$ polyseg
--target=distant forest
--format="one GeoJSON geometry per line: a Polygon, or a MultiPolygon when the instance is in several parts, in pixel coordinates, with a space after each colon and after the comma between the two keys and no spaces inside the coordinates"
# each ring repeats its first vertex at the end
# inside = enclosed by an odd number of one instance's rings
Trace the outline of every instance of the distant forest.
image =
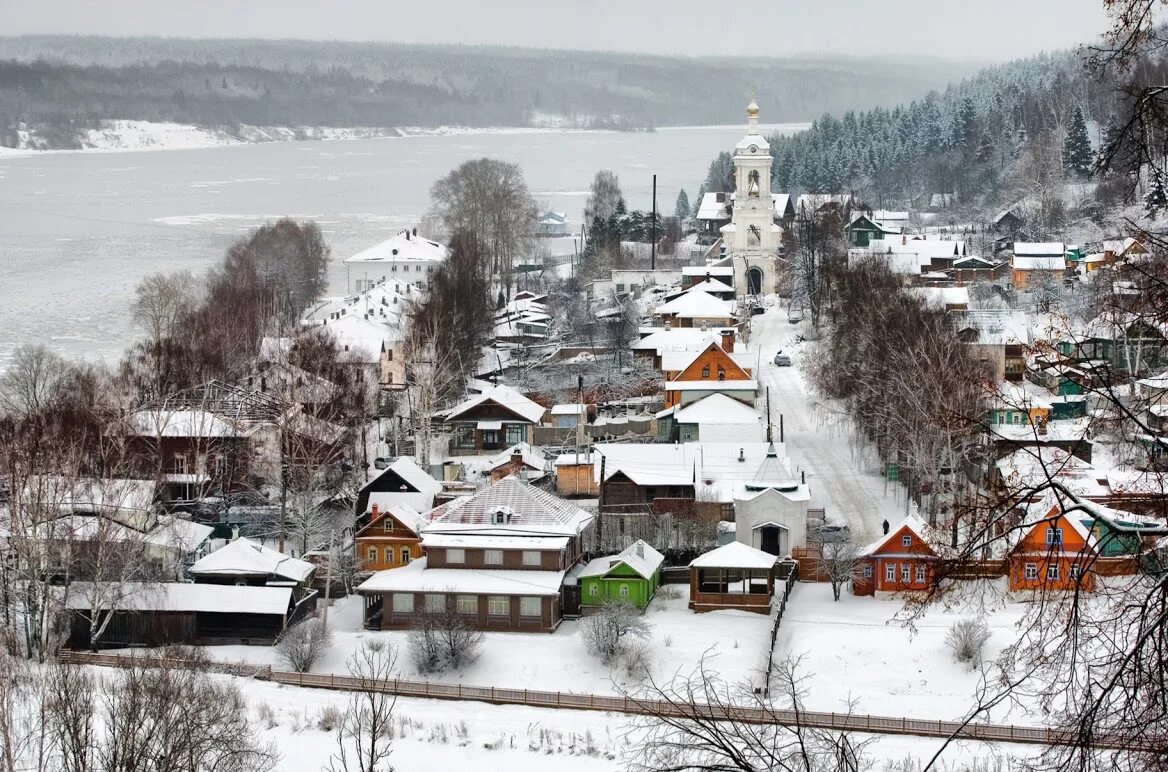
{"type": "MultiPolygon", "coordinates": [[[[814,121],[810,129],[795,135],[769,137],[774,160],[773,188],[785,192],[853,192],[873,207],[927,207],[934,193],[954,194],[960,205],[1004,205],[1036,195],[1066,181],[1083,181],[1090,175],[1095,153],[1116,130],[1114,123],[1121,96],[1116,83],[1100,79],[1080,53],[1070,51],[1024,59],[986,69],[943,90],[923,92],[916,99],[896,106],[825,114],[814,121]]],[[[724,153],[712,163],[704,190],[722,190],[730,187],[730,156],[724,153]]],[[[1144,63],[1149,72],[1168,69],[1163,59],[1144,63]]]]}
{"type": "Polygon", "coordinates": [[[61,148],[75,144],[77,133],[107,119],[171,121],[230,130],[238,125],[369,127],[461,125],[474,126],[528,126],[561,116],[571,125],[622,128],[731,123],[741,119],[744,103],[755,88],[765,122],[801,122],[824,113],[897,103],[971,73],[975,66],[936,60],[877,58],[820,58],[760,59],[691,58],[499,48],[325,42],[32,36],[0,38],[0,144],[15,145],[17,128],[31,129],[61,148]]]}

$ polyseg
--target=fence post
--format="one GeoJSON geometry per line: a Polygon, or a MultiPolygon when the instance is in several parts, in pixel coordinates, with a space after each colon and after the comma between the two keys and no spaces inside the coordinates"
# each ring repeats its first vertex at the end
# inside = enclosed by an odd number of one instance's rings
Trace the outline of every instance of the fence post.
{"type": "Polygon", "coordinates": [[[497,701],[495,695],[495,687],[491,685],[490,689],[491,701],[493,703],[497,701]]]}
{"type": "Polygon", "coordinates": [[[457,685],[457,696],[460,700],[462,696],[461,689],[461,683],[460,681],[457,685]]]}
{"type": "Polygon", "coordinates": [[[590,709],[594,708],[594,695],[590,693],[589,694],[589,707],[590,709]]]}

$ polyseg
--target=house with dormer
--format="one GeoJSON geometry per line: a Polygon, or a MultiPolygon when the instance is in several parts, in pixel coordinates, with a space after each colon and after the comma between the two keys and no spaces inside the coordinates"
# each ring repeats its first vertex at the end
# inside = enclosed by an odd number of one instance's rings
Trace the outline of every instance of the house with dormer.
{"type": "Polygon", "coordinates": [[[425,556],[399,569],[377,572],[356,590],[364,599],[364,616],[366,629],[407,629],[427,614],[457,613],[479,630],[552,632],[562,620],[561,594],[565,577],[581,560],[584,542],[593,524],[593,515],[575,505],[513,477],[507,477],[470,496],[458,498],[429,512],[421,533],[425,556]]]}
{"type": "Polygon", "coordinates": [[[543,406],[527,398],[513,388],[503,385],[497,385],[486,389],[444,413],[443,417],[452,434],[451,455],[481,454],[485,451],[501,451],[519,443],[532,442],[532,428],[540,423],[546,411],[543,406]]]}
{"type": "Polygon", "coordinates": [[[936,578],[937,564],[940,558],[936,541],[929,532],[929,526],[918,518],[909,516],[899,525],[891,528],[885,536],[860,550],[856,574],[853,578],[853,595],[873,595],[877,592],[920,592],[929,589],[936,578]]]}
{"type": "Polygon", "coordinates": [[[406,503],[397,503],[383,510],[375,502],[371,507],[369,521],[354,534],[354,555],[358,573],[363,573],[394,569],[409,565],[423,555],[420,532],[427,519],[406,503]]]}

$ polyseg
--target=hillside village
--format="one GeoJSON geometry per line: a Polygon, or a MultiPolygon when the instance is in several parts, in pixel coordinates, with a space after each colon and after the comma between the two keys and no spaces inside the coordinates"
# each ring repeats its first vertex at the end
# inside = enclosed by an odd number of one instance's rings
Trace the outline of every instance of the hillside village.
{"type": "MultiPolygon", "coordinates": [[[[1163,255],[1134,229],[1093,244],[1037,239],[1024,204],[999,212],[986,226],[949,222],[952,192],[936,192],[919,211],[884,211],[852,195],[772,192],[773,159],[752,101],[743,137],[732,149],[733,191],[704,193],[691,216],[660,225],[653,214],[647,239],[617,239],[606,259],[509,257],[522,279],[490,282],[491,307],[471,321],[483,331],[453,379],[446,370],[454,348],[436,333],[419,345],[418,310],[452,285],[445,269],[462,250],[411,227],[345,260],[346,293],[314,298],[286,329],[261,336],[245,374],[163,394],[143,386],[107,429],[119,463],[5,473],[4,591],[20,595],[19,613],[59,615],[53,624],[12,623],[24,647],[120,655],[175,646],[201,647],[214,660],[286,669],[285,642],[312,634],[324,641],[303,672],[338,675],[362,642],[385,639],[407,651],[419,630],[455,630],[469,642],[464,658],[403,659],[402,678],[435,683],[608,695],[706,662],[725,679],[767,689],[784,656],[808,655],[812,710],[840,711],[863,658],[879,671],[852,712],[911,719],[962,720],[978,674],[952,665],[936,623],[912,629],[926,617],[956,622],[973,592],[989,592],[987,659],[1024,642],[1065,600],[1133,598],[1168,571],[1168,425],[1168,328],[1141,306],[1141,282],[1163,255]],[[645,629],[603,652],[587,631],[623,614],[644,620],[645,629]],[[873,625],[872,640],[829,632],[851,621],[873,625]],[[852,316],[841,298],[867,295],[870,317],[852,316]],[[925,427],[903,406],[911,404],[936,420],[925,427]],[[919,700],[898,688],[908,678],[919,684],[919,700]]],[[[985,708],[977,722],[1042,726],[1054,720],[1020,697],[1017,705],[985,708]]],[[[562,212],[538,216],[538,241],[567,238],[573,229],[562,212]]]]}

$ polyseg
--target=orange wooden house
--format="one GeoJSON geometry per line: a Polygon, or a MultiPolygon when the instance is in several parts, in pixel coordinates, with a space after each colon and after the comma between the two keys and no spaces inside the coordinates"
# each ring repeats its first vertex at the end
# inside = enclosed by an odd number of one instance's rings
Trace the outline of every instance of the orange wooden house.
{"type": "MultiPolygon", "coordinates": [[[[713,393],[722,393],[752,404],[757,391],[757,383],[753,380],[752,368],[745,366],[718,344],[712,342],[700,351],[663,351],[661,368],[665,379],[665,408],[696,401],[713,393]]],[[[744,357],[742,361],[750,361],[744,357]]]]}
{"type": "Polygon", "coordinates": [[[358,572],[372,572],[404,566],[423,556],[419,531],[426,521],[425,517],[406,504],[397,504],[383,511],[375,503],[370,509],[370,521],[355,534],[355,554],[358,572]]]}
{"type": "Polygon", "coordinates": [[[1008,558],[1008,577],[1010,590],[1069,590],[1077,587],[1084,591],[1094,591],[1095,575],[1092,569],[1097,555],[1095,535],[1076,517],[1065,514],[1054,504],[1043,517],[1024,529],[1020,539],[1010,552],[1008,558]]]}
{"type": "Polygon", "coordinates": [[[939,553],[927,537],[928,526],[917,517],[908,517],[898,526],[891,528],[886,536],[861,550],[852,587],[854,595],[874,595],[877,591],[886,592],[920,591],[927,590],[935,580],[939,553]]]}

